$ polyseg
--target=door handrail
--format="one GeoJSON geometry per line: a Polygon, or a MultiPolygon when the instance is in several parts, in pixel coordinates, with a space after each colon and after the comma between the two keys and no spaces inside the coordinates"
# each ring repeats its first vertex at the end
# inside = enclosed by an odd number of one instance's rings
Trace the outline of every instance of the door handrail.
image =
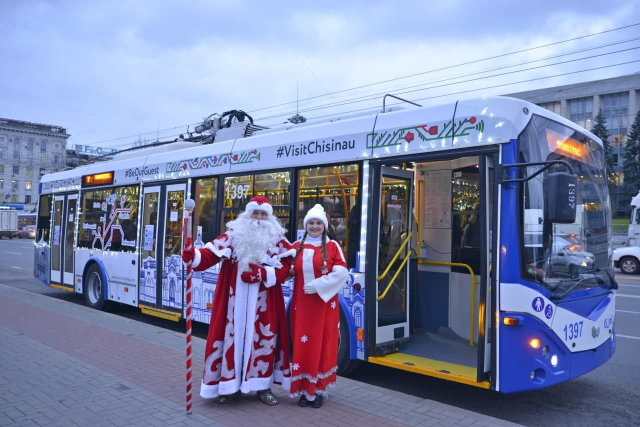
{"type": "Polygon", "coordinates": [[[481,282],[476,281],[474,272],[470,265],[462,263],[454,263],[434,261],[420,260],[418,262],[419,264],[438,265],[446,266],[463,267],[468,269],[471,275],[471,297],[470,320],[470,340],[469,344],[473,346],[474,328],[474,322],[475,300],[475,285],[481,282]]]}
{"type": "Polygon", "coordinates": [[[412,235],[412,231],[410,231],[405,239],[400,246],[396,254],[391,261],[384,272],[379,276],[377,278],[378,281],[382,280],[388,273],[391,267],[398,257],[403,249],[403,248],[407,243],[411,237],[412,235]]]}
{"type": "Polygon", "coordinates": [[[378,298],[377,296],[377,301],[379,301],[383,299],[386,295],[390,289],[398,275],[402,270],[404,266],[407,262],[411,255],[411,252],[409,252],[396,272],[390,281],[385,290],[378,298]]]}

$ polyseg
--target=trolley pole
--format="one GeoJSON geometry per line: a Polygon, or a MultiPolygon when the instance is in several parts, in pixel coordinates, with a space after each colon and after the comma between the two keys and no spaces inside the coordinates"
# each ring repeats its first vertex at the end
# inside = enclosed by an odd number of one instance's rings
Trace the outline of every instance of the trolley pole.
{"type": "MultiPolygon", "coordinates": [[[[192,261],[188,261],[186,268],[186,414],[192,414],[192,291],[192,261]]],[[[191,199],[187,199],[184,205],[184,209],[185,249],[191,249],[193,242],[191,241],[189,247],[186,248],[187,238],[192,238],[192,216],[195,206],[195,202],[191,199]]]]}

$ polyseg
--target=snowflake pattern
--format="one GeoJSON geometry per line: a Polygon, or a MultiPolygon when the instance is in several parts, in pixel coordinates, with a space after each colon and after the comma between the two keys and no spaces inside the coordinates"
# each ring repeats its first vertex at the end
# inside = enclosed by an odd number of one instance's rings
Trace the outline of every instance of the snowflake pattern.
{"type": "Polygon", "coordinates": [[[304,334],[301,338],[301,340],[304,344],[305,343],[308,341],[308,337],[305,335],[304,334]]]}
{"type": "Polygon", "coordinates": [[[299,365],[300,364],[296,363],[292,365],[292,369],[294,370],[298,370],[299,369],[299,365]]]}
{"type": "Polygon", "coordinates": [[[336,302],[334,301],[332,302],[331,303],[331,308],[334,309],[335,309],[336,305],[336,302]]]}

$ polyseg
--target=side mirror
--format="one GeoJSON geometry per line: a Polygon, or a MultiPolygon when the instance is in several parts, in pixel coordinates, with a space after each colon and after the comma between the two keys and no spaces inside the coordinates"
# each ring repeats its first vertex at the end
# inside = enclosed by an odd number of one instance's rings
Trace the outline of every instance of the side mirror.
{"type": "Polygon", "coordinates": [[[576,216],[577,190],[577,176],[566,172],[548,173],[547,182],[546,200],[545,203],[546,217],[550,223],[574,223],[576,216]]]}

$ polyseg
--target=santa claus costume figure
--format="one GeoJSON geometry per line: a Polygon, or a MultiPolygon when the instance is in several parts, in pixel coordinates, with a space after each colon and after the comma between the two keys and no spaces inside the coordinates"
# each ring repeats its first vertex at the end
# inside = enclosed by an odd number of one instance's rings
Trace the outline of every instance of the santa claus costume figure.
{"type": "Polygon", "coordinates": [[[284,230],[275,216],[268,199],[262,196],[256,196],[247,204],[246,209],[236,220],[227,223],[228,231],[203,248],[183,252],[183,259],[186,263],[192,258],[194,271],[203,271],[222,261],[214,296],[205,354],[205,365],[200,394],[203,398],[218,398],[219,403],[226,403],[228,396],[238,392],[247,393],[256,391],[260,400],[267,405],[275,405],[279,402],[270,389],[274,382],[282,384],[285,389],[289,390],[290,372],[288,334],[283,293],[281,286],[291,268],[292,247],[284,236],[284,230]]]}
{"type": "Polygon", "coordinates": [[[327,218],[323,207],[317,203],[304,217],[305,236],[293,245],[296,252],[293,265],[295,278],[290,310],[290,319],[293,348],[293,358],[290,397],[299,399],[298,405],[302,407],[310,406],[320,409],[324,397],[328,396],[327,389],[336,385],[337,358],[340,321],[338,298],[337,294],[344,285],[349,273],[342,250],[337,242],[327,238],[327,218]]]}

